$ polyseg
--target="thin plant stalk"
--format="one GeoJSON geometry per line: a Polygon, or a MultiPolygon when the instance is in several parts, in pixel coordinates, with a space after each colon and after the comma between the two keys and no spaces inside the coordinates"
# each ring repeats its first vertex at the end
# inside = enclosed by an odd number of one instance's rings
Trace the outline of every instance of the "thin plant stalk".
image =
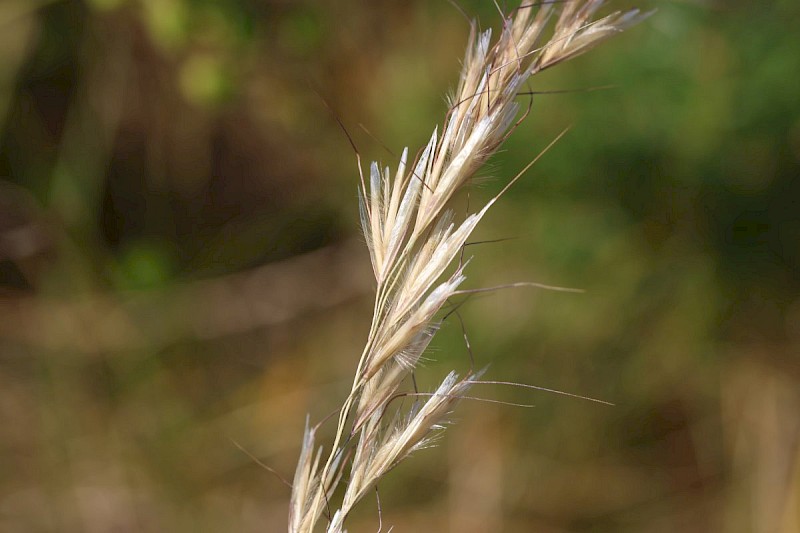
{"type": "Polygon", "coordinates": [[[447,416],[472,385],[480,383],[480,372],[470,371],[464,378],[451,371],[433,393],[404,393],[401,389],[420,361],[440,324],[442,308],[451,297],[471,292],[460,288],[468,262],[461,259],[469,237],[492,205],[536,160],[531,162],[497,194],[476,211],[458,220],[448,205],[527,114],[526,109],[521,116],[517,98],[535,74],[577,56],[643,18],[637,10],[611,13],[598,19],[593,19],[604,0],[568,0],[524,4],[502,19],[502,30],[494,43],[491,30],[480,32],[473,21],[458,86],[440,132],[438,127],[413,161],[404,149],[395,172],[372,162],[367,180],[359,162],[361,219],[377,286],[371,326],[348,393],[339,410],[334,438],[325,455],[317,440],[317,428],[307,424],[292,488],[289,516],[289,533],[312,533],[324,516],[328,533],[343,533],[345,520],[355,505],[376,487],[379,480],[413,452],[430,445],[447,421],[447,416]],[[393,402],[402,396],[414,400],[404,408],[393,402]],[[344,493],[335,505],[331,498],[341,485],[344,493]]]}

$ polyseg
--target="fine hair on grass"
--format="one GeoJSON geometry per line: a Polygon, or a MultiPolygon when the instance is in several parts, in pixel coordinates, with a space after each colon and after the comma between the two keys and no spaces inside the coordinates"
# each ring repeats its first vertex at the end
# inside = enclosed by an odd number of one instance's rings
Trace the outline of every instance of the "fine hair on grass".
{"type": "Polygon", "coordinates": [[[470,371],[462,377],[452,370],[432,393],[407,392],[406,384],[443,320],[450,297],[470,293],[461,288],[469,260],[463,260],[464,245],[486,213],[539,156],[506,183],[501,192],[464,217],[458,217],[448,207],[453,196],[466,185],[530,110],[530,105],[521,112],[517,98],[533,75],[577,56],[644,17],[636,10],[612,13],[598,19],[593,18],[604,0],[524,3],[507,15],[501,13],[502,27],[493,43],[491,30],[479,32],[473,21],[459,81],[442,125],[412,160],[405,148],[394,171],[373,161],[365,177],[358,154],[361,220],[376,283],[373,317],[365,345],[355,369],[351,390],[339,408],[333,441],[325,446],[317,442],[318,427],[307,423],[292,487],[288,525],[290,533],[309,533],[324,525],[329,533],[345,532],[345,522],[353,507],[375,488],[380,479],[412,453],[431,444],[431,439],[444,428],[448,414],[479,380],[481,372],[470,371]],[[410,402],[394,401],[409,396],[410,402]]]}

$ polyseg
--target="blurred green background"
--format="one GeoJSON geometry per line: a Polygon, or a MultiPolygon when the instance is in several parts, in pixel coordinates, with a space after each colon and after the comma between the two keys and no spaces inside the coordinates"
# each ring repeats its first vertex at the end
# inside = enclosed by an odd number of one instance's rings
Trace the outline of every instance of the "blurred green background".
{"type": "MultiPolygon", "coordinates": [[[[368,327],[372,285],[366,250],[358,234],[355,157],[322,98],[346,124],[364,157],[392,164],[404,145],[417,150],[446,112],[443,96],[455,85],[469,26],[457,9],[442,1],[134,0],[0,0],[0,531],[284,531],[289,493],[254,457],[291,479],[306,414],[319,421],[342,400],[368,327]]],[[[462,312],[478,365],[491,362],[488,378],[517,381],[607,399],[615,408],[527,390],[483,387],[480,396],[536,405],[532,410],[465,401],[438,447],[418,453],[380,484],[384,526],[399,531],[522,532],[799,532],[800,528],[800,36],[800,5],[795,1],[647,1],[638,4],[659,11],[645,22],[587,55],[534,79],[536,90],[614,88],[534,97],[532,114],[492,161],[471,193],[472,205],[496,191],[567,125],[573,128],[492,211],[476,239],[511,239],[471,248],[470,287],[526,280],[585,288],[585,295],[510,290],[474,299],[462,312]]],[[[468,371],[469,360],[457,321],[444,326],[417,381],[428,389],[451,368],[468,371]]],[[[501,20],[492,2],[461,0],[463,11],[496,28],[501,20]]],[[[379,522],[375,503],[366,501],[352,518],[351,532],[376,531],[379,522]]]]}

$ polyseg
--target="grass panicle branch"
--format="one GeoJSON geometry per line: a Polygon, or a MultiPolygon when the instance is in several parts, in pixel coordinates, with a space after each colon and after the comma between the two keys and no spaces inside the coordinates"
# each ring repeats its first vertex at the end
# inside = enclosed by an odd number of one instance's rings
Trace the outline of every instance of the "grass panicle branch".
{"type": "Polygon", "coordinates": [[[485,213],[527,168],[478,210],[458,221],[447,205],[499,147],[521,119],[516,98],[532,75],[575,57],[643,18],[639,11],[616,12],[592,21],[603,0],[569,0],[558,3],[525,4],[503,18],[502,30],[493,45],[491,29],[479,33],[475,23],[471,24],[470,43],[465,54],[460,80],[441,130],[435,128],[429,141],[412,162],[404,149],[395,172],[372,162],[367,180],[361,170],[360,205],[362,224],[377,285],[373,317],[366,344],[357,365],[351,390],[339,410],[335,436],[326,455],[317,443],[317,429],[307,424],[293,484],[289,516],[289,533],[311,533],[325,515],[328,533],[342,533],[347,515],[387,472],[416,450],[428,446],[436,432],[444,427],[448,413],[478,379],[478,372],[460,378],[451,371],[434,393],[409,395],[416,399],[408,409],[391,408],[408,376],[414,371],[439,325],[442,308],[451,297],[467,292],[460,289],[468,261],[461,261],[465,245],[485,213]],[[347,484],[340,502],[336,505],[330,500],[344,479],[347,484]]]}

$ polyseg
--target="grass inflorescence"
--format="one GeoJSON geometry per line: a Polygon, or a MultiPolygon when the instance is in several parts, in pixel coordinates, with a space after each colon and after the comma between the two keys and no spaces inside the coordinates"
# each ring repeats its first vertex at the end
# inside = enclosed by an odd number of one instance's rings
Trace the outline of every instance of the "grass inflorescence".
{"type": "Polygon", "coordinates": [[[531,109],[521,109],[517,98],[533,75],[577,56],[643,18],[639,11],[615,12],[596,20],[592,19],[604,0],[526,3],[504,17],[499,36],[493,43],[491,30],[479,32],[473,22],[459,82],[440,132],[437,127],[427,143],[412,160],[404,149],[395,170],[372,163],[365,177],[359,156],[361,220],[377,287],[372,322],[366,343],[355,370],[351,390],[339,408],[334,439],[326,448],[317,443],[317,426],[307,425],[294,479],[289,514],[290,533],[309,533],[325,518],[328,533],[343,533],[345,520],[355,505],[376,486],[379,480],[414,451],[426,447],[446,423],[448,414],[478,380],[480,372],[469,371],[465,377],[451,371],[433,393],[404,393],[403,385],[414,372],[443,318],[443,310],[452,297],[461,294],[468,260],[462,260],[465,244],[486,213],[526,170],[530,164],[478,209],[459,219],[448,206],[455,194],[464,187],[531,109]],[[396,399],[409,395],[413,401],[404,409],[396,399]],[[344,494],[333,503],[333,495],[341,485],[344,494]]]}

